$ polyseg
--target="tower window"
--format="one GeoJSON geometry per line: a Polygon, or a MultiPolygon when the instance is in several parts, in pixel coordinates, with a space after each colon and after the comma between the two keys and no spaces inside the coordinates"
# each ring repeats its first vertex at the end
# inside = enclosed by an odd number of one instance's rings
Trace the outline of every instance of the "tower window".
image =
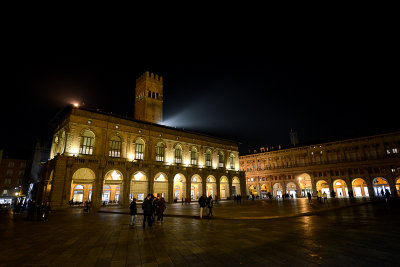
{"type": "Polygon", "coordinates": [[[155,92],[152,93],[152,98],[155,99],[155,92]]]}
{"type": "Polygon", "coordinates": [[[151,91],[148,91],[148,97],[151,98],[151,91]]]}
{"type": "Polygon", "coordinates": [[[159,93],[156,93],[156,99],[159,99],[159,93]]]}

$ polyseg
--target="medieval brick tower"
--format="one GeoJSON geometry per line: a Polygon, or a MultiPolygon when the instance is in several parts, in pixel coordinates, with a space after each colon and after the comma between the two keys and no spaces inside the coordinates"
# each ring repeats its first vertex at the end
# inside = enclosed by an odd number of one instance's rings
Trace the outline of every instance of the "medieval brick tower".
{"type": "Polygon", "coordinates": [[[145,121],[153,123],[158,123],[162,122],[163,116],[163,78],[147,71],[136,80],[135,99],[135,119],[138,120],[145,121]]]}

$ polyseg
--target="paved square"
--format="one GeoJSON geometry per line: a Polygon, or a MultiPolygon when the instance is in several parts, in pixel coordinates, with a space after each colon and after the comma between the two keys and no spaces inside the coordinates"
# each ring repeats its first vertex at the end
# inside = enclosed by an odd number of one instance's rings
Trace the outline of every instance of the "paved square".
{"type": "Polygon", "coordinates": [[[175,204],[169,205],[164,222],[155,222],[152,228],[141,228],[141,214],[134,229],[129,228],[129,215],[123,213],[125,209],[113,208],[104,208],[115,213],[95,212],[85,213],[79,208],[57,211],[52,213],[48,222],[36,222],[26,221],[26,214],[14,215],[0,214],[0,234],[3,246],[0,252],[0,266],[7,266],[315,266],[319,265],[332,266],[399,266],[400,214],[399,201],[394,201],[391,209],[386,209],[384,202],[363,203],[364,201],[351,202],[346,199],[328,207],[321,204],[308,205],[305,199],[285,201],[245,201],[241,206],[226,201],[215,206],[216,218],[200,220],[192,216],[197,215],[198,204],[186,205],[175,204]],[[305,210],[318,210],[311,216],[285,216],[305,210]],[[272,218],[272,214],[280,214],[282,218],[272,218]],[[269,217],[264,219],[255,219],[261,216],[269,217]],[[342,208],[349,205],[355,206],[342,208]]]}

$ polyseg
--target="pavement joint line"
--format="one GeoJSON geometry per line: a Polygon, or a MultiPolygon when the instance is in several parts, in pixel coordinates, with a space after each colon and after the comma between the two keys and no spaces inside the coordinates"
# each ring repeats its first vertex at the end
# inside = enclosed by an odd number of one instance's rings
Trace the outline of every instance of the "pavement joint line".
{"type": "MultiPolygon", "coordinates": [[[[326,212],[343,209],[353,207],[374,203],[379,201],[370,201],[363,202],[361,203],[357,203],[349,205],[345,205],[331,208],[327,208],[315,211],[301,212],[301,213],[285,215],[270,216],[266,216],[248,217],[249,216],[241,217],[237,217],[233,216],[229,217],[225,216],[213,216],[213,219],[230,220],[262,220],[279,219],[299,217],[306,216],[311,216],[326,212]]],[[[164,217],[177,217],[184,218],[199,219],[199,216],[194,215],[174,214],[164,214],[164,217]]],[[[129,212],[117,211],[109,211],[99,210],[96,212],[101,213],[124,214],[129,215],[129,212]]],[[[137,215],[143,215],[143,213],[137,213],[137,215]]],[[[208,217],[204,216],[207,221],[208,217]]]]}

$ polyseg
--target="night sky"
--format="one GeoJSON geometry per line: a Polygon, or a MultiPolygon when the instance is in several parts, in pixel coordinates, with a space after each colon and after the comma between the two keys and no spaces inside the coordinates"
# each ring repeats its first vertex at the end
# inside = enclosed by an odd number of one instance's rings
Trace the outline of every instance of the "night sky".
{"type": "Polygon", "coordinates": [[[164,77],[164,121],[167,125],[206,133],[235,140],[241,143],[240,150],[242,154],[253,148],[290,144],[289,133],[291,127],[297,131],[300,143],[314,143],[395,131],[399,130],[399,98],[393,94],[399,89],[398,68],[394,68],[393,58],[384,38],[379,42],[368,42],[360,36],[352,34],[339,38],[329,35],[311,37],[298,35],[278,41],[274,39],[234,42],[236,37],[222,41],[203,39],[199,41],[193,40],[177,45],[152,47],[145,50],[127,46],[106,46],[88,51],[53,49],[37,52],[29,51],[22,53],[17,48],[4,55],[2,63],[6,69],[3,73],[1,116],[2,127],[0,148],[24,148],[32,145],[35,138],[50,140],[54,130],[49,122],[67,104],[78,102],[86,106],[121,115],[133,117],[135,81],[146,69],[164,77]]]}

